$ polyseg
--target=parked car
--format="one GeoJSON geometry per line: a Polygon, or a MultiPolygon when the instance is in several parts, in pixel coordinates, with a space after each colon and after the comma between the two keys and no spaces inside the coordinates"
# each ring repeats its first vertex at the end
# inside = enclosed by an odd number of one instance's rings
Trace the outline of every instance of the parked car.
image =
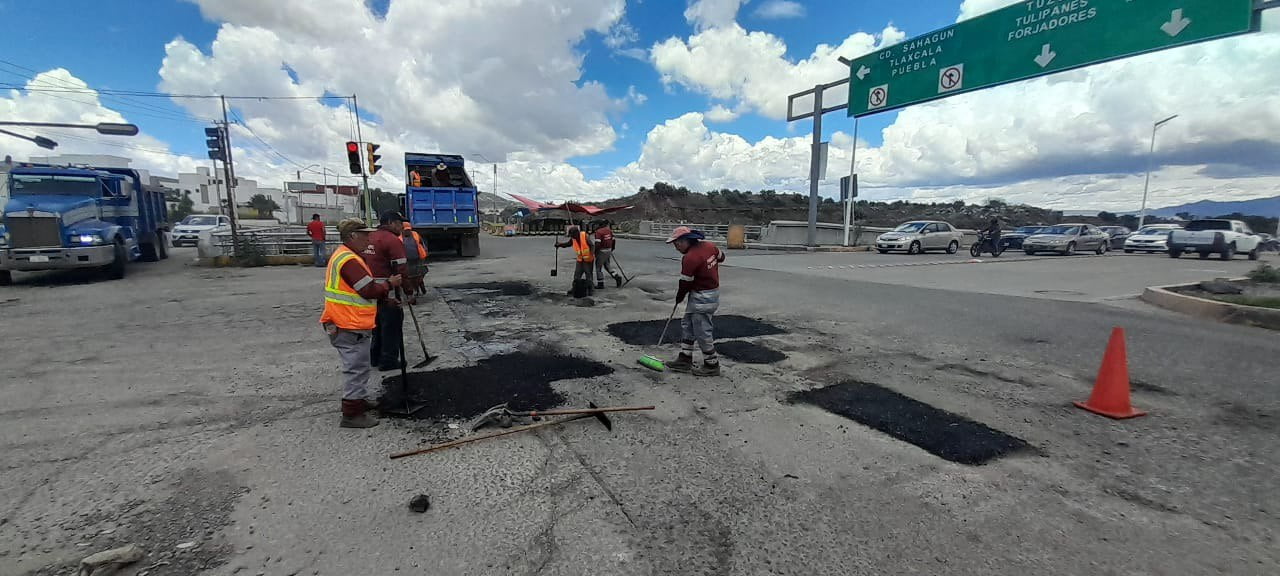
{"type": "Polygon", "coordinates": [[[1259,246],[1259,250],[1263,252],[1280,252],[1280,240],[1270,234],[1260,233],[1258,235],[1261,239],[1259,246]]]}
{"type": "Polygon", "coordinates": [[[230,217],[223,215],[189,215],[175,226],[172,235],[172,243],[175,248],[185,245],[196,246],[201,232],[210,231],[218,232],[230,231],[231,227],[230,217]]]}
{"type": "Polygon", "coordinates": [[[1216,219],[1195,220],[1187,224],[1185,229],[1172,231],[1168,241],[1168,254],[1174,259],[1189,251],[1195,252],[1203,259],[1216,252],[1222,260],[1230,260],[1238,253],[1247,253],[1250,260],[1257,260],[1259,256],[1259,246],[1262,239],[1253,233],[1244,222],[1237,220],[1216,219]]]}
{"type": "Polygon", "coordinates": [[[1122,249],[1128,237],[1132,234],[1132,230],[1124,226],[1101,226],[1100,229],[1110,237],[1109,249],[1122,249]]]}
{"type": "Polygon", "coordinates": [[[1099,255],[1107,253],[1109,246],[1109,238],[1103,231],[1093,225],[1085,224],[1062,224],[1051,226],[1025,239],[1023,243],[1024,252],[1029,255],[1041,252],[1055,252],[1071,256],[1079,251],[1092,251],[1099,255]]]}
{"type": "Polygon", "coordinates": [[[931,250],[944,250],[949,254],[955,254],[959,249],[963,234],[947,222],[937,221],[912,221],[900,225],[892,231],[880,235],[876,241],[876,250],[882,254],[895,250],[904,250],[909,254],[918,254],[931,250]]]}
{"type": "Polygon", "coordinates": [[[1143,252],[1167,252],[1167,239],[1172,231],[1182,227],[1174,224],[1155,224],[1145,226],[1127,237],[1123,245],[1124,253],[1143,252]]]}
{"type": "Polygon", "coordinates": [[[1023,242],[1028,237],[1039,232],[1048,226],[1021,226],[1010,232],[1001,235],[1001,244],[1004,250],[1013,249],[1022,249],[1023,242]]]}

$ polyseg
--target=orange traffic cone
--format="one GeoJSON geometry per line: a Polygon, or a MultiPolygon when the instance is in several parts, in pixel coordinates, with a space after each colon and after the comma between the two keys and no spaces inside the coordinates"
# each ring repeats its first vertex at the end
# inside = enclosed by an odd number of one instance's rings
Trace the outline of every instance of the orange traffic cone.
{"type": "Polygon", "coordinates": [[[1130,396],[1130,384],[1124,333],[1124,328],[1114,327],[1091,395],[1087,402],[1073,402],[1077,407],[1115,419],[1126,419],[1145,415],[1147,413],[1137,410],[1132,406],[1130,396]]]}

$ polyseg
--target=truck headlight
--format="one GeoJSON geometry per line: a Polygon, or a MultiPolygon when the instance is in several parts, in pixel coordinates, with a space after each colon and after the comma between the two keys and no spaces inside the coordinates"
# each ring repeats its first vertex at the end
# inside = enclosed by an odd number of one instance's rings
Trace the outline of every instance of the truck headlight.
{"type": "Polygon", "coordinates": [[[96,234],[79,234],[77,235],[71,235],[71,241],[74,243],[78,243],[82,245],[93,245],[102,244],[103,242],[102,238],[96,234]]]}

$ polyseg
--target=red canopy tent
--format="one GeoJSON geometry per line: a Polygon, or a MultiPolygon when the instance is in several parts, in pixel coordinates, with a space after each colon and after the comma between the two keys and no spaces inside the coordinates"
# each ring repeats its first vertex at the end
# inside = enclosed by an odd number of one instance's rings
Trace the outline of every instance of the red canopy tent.
{"type": "Polygon", "coordinates": [[[563,210],[572,213],[576,213],[585,214],[589,216],[596,216],[626,210],[635,206],[625,206],[601,208],[600,207],[584,205],[572,202],[568,202],[561,204],[551,204],[537,201],[518,195],[508,193],[507,195],[520,202],[527,207],[534,213],[545,210],[563,210]]]}

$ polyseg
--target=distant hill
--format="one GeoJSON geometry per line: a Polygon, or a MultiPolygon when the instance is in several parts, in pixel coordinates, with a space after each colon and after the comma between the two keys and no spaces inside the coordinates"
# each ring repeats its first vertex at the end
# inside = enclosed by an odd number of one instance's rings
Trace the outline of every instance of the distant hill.
{"type": "Polygon", "coordinates": [[[1274,217],[1280,214],[1280,196],[1240,201],[1221,202],[1215,201],[1204,201],[1150,210],[1149,213],[1162,217],[1174,217],[1181,213],[1188,213],[1194,216],[1207,217],[1237,213],[1267,217],[1274,217]]]}

